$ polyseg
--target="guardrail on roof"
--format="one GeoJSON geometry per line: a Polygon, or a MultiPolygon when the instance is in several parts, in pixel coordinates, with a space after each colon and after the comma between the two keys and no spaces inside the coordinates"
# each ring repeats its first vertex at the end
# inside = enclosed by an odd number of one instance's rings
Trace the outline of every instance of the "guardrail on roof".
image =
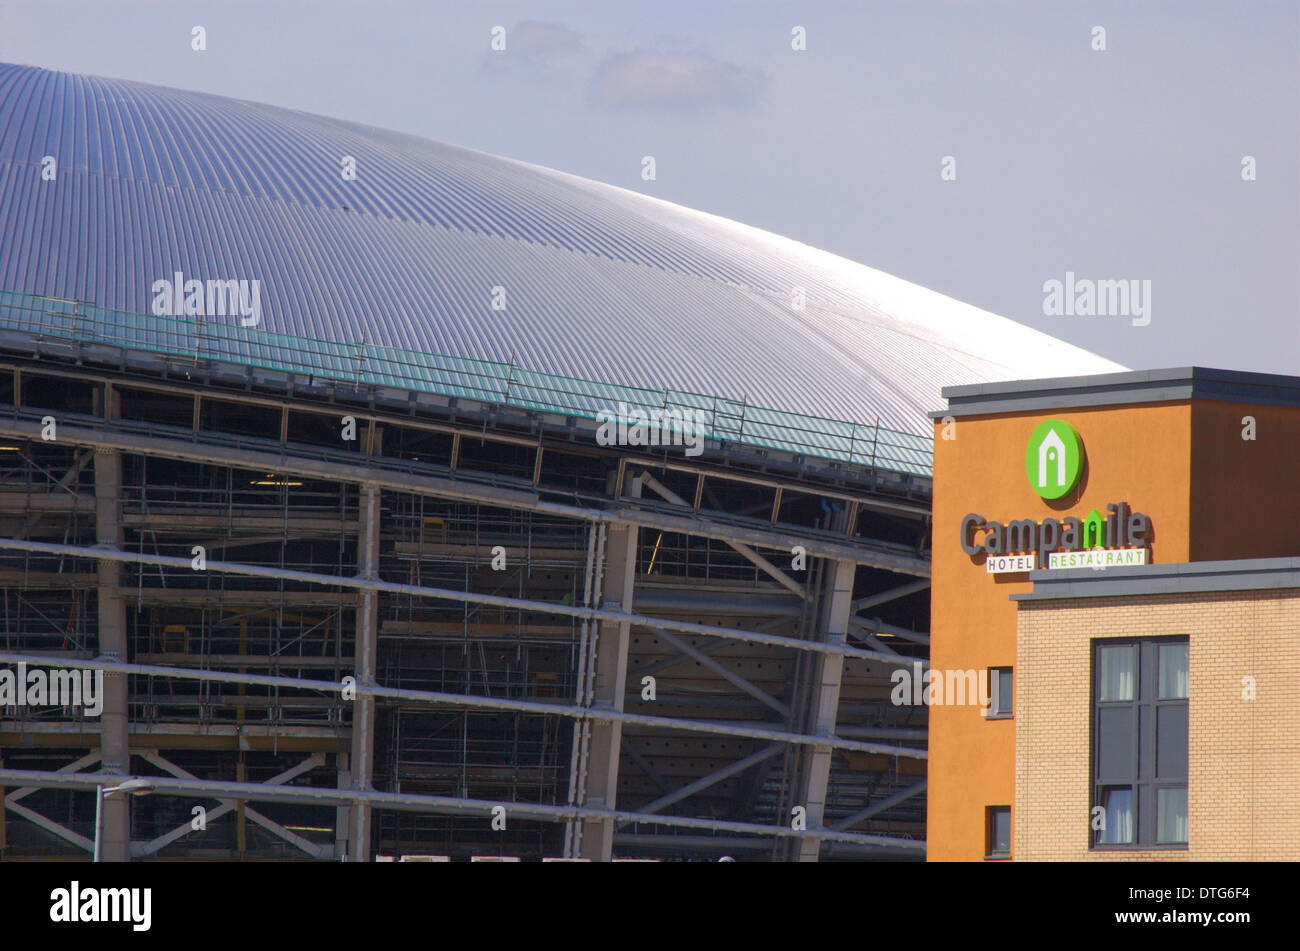
{"type": "Polygon", "coordinates": [[[218,361],[359,385],[378,385],[596,420],[598,412],[617,413],[622,402],[632,411],[702,411],[708,438],[897,472],[928,476],[932,473],[933,451],[930,439],[869,424],[835,420],[755,406],[741,400],[671,389],[655,390],[579,379],[529,370],[512,364],[384,347],[365,342],[341,343],[281,334],[198,317],[181,318],[117,311],[77,301],[0,290],[0,329],[24,332],[39,338],[103,344],[201,361],[218,361]]]}

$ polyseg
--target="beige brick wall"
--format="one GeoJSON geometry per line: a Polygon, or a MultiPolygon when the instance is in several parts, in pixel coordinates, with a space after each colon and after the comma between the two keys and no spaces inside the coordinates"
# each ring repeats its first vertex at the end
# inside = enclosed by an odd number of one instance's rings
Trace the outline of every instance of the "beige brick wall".
{"type": "Polygon", "coordinates": [[[1015,693],[1016,762],[1013,854],[1017,860],[1181,861],[1194,860],[1300,860],[1300,590],[1023,602],[1018,610],[1015,693]],[[1089,849],[1090,763],[1090,645],[1094,638],[1189,636],[1189,841],[1187,850],[1095,851],[1089,849]],[[1256,700],[1243,700],[1243,677],[1255,678],[1256,700]]]}

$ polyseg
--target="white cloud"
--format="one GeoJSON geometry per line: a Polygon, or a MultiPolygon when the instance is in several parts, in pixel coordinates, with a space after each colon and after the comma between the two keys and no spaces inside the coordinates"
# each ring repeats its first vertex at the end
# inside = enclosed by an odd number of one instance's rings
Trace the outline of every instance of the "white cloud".
{"type": "Polygon", "coordinates": [[[494,72],[512,73],[533,78],[543,75],[556,75],[568,72],[577,66],[586,54],[581,34],[561,24],[532,21],[525,21],[507,29],[505,50],[487,53],[483,67],[494,72]]]}
{"type": "Polygon", "coordinates": [[[702,52],[666,52],[641,49],[630,52],[610,54],[598,65],[588,84],[589,97],[596,105],[613,109],[680,112],[706,111],[719,108],[742,110],[756,105],[765,85],[763,74],[720,61],[702,52]]]}

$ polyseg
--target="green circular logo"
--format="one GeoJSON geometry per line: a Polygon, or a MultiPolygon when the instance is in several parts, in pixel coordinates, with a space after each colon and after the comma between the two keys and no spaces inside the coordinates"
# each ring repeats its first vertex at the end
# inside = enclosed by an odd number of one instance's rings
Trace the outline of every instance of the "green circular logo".
{"type": "Polygon", "coordinates": [[[1025,466],[1030,485],[1037,494],[1046,499],[1057,499],[1063,497],[1075,487],[1082,468],[1083,446],[1077,431],[1069,424],[1060,420],[1049,420],[1042,423],[1034,430],[1026,449],[1025,466]]]}

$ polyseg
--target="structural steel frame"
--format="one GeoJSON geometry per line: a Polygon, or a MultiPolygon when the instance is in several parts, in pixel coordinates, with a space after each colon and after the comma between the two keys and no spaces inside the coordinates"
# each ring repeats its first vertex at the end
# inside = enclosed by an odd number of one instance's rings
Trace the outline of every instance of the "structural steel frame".
{"type": "MultiPolygon", "coordinates": [[[[816,862],[823,841],[900,854],[924,853],[921,839],[849,832],[856,825],[924,791],[922,780],[827,826],[823,820],[833,752],[925,761],[924,748],[854,739],[852,733],[917,741],[924,731],[885,727],[837,727],[841,677],[848,658],[894,667],[918,662],[879,641],[881,633],[924,645],[926,634],[854,614],[928,588],[929,562],[923,550],[854,534],[858,514],[869,509],[928,525],[928,505],[830,485],[803,487],[787,475],[727,468],[726,454],[704,465],[621,453],[608,497],[570,504],[547,500],[537,489],[544,453],[554,437],[494,432],[488,439],[536,450],[532,488],[512,479],[488,479],[456,469],[462,437],[485,438],[488,429],[395,416],[343,406],[298,401],[301,412],[354,417],[366,427],[365,454],[306,449],[287,442],[289,405],[282,400],[221,390],[220,401],[257,403],[283,410],[281,443],[197,430],[202,394],[189,383],[174,386],[96,371],[96,415],[60,412],[57,442],[82,449],[76,472],[95,460],[95,545],[0,538],[0,550],[95,561],[99,611],[97,656],[0,650],[0,661],[103,671],[108,685],[97,750],[51,773],[0,768],[0,827],[6,808],[82,848],[90,841],[17,802],[38,788],[86,789],[125,778],[133,754],[171,775],[145,777],[164,795],[202,794],[220,800],[209,820],[237,811],[310,857],[369,860],[372,810],[484,817],[502,805],[512,817],[566,824],[565,855],[609,861],[616,842],[647,837],[616,831],[630,823],[758,837],[789,843],[788,858],[816,862]],[[338,603],[355,605],[354,684],[199,667],[127,663],[121,568],[125,564],[189,571],[190,559],[123,550],[122,453],[306,478],[356,487],[361,499],[356,575],[326,573],[228,560],[206,561],[205,572],[353,592],[338,603]],[[157,752],[135,748],[126,696],[129,675],[335,694],[355,690],[351,736],[338,755],[337,788],[288,784],[327,763],[319,750],[260,783],[201,780],[157,752]],[[577,691],[574,704],[385,686],[375,668],[380,594],[541,613],[581,622],[577,691]],[[588,525],[583,603],[573,604],[385,580],[378,575],[381,499],[386,491],[573,520],[588,525]],[[376,701],[382,699],[434,709],[485,710],[565,717],[575,722],[568,805],[379,791],[373,783],[376,701]],[[803,605],[805,638],[655,616],[634,611],[639,530],[722,541],[803,605]],[[646,715],[623,710],[631,632],[645,631],[781,717],[775,722],[646,715]],[[675,788],[646,770],[663,794],[636,811],[615,808],[621,755],[641,756],[620,743],[626,725],[762,741],[760,749],[675,788]],[[790,791],[807,811],[807,827],[662,814],[661,810],[752,769],[764,767],[783,752],[791,764],[790,791]],[[794,651],[802,685],[788,704],[710,655],[734,642],[794,651]],[[194,400],[195,432],[120,419],[114,386],[182,393],[194,400]],[[339,837],[331,847],[313,843],[242,803],[246,800],[336,805],[339,837]],[[439,467],[381,455],[379,423],[451,434],[452,467],[439,467]],[[770,519],[733,518],[700,510],[706,477],[774,489],[770,519]],[[838,523],[793,529],[776,522],[785,488],[792,487],[842,502],[838,523]],[[797,545],[827,568],[817,590],[802,584],[754,549],[789,550],[797,545]],[[917,578],[854,601],[854,579],[859,567],[917,578]],[[663,484],[650,468],[698,478],[693,503],[663,484]],[[850,634],[878,648],[871,651],[848,644],[850,634]],[[649,487],[662,501],[641,499],[641,486],[649,487]],[[687,635],[712,639],[703,647],[686,642],[687,635]],[[98,761],[99,773],[77,772],[98,761]]],[[[106,801],[105,856],[117,860],[151,855],[188,835],[188,825],[133,844],[126,800],[106,801]]],[[[75,373],[43,363],[13,363],[15,406],[0,412],[0,438],[41,441],[42,414],[21,408],[21,376],[75,373]]]]}

